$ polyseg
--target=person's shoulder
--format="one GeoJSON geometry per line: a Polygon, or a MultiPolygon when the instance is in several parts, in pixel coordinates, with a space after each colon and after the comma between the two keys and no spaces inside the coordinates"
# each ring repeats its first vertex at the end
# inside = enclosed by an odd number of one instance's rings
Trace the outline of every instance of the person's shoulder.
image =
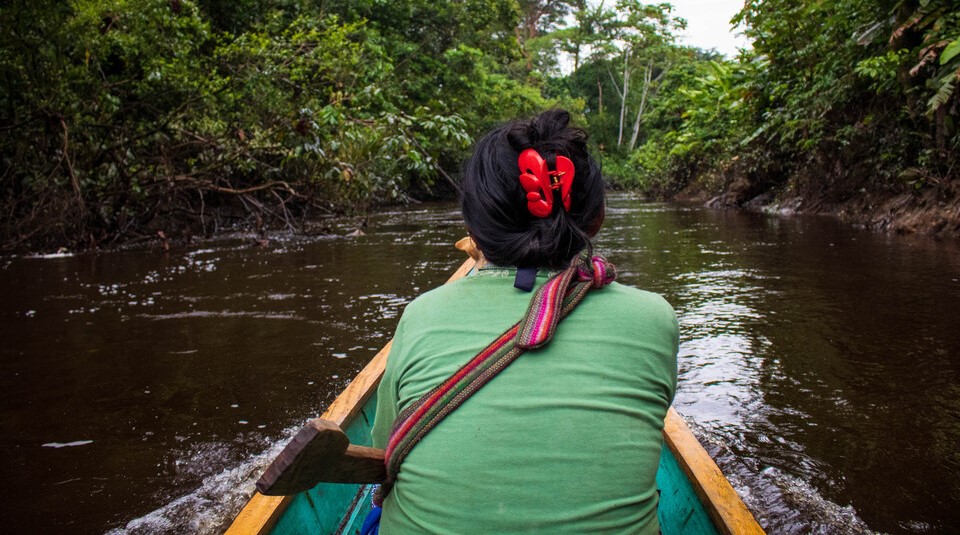
{"type": "Polygon", "coordinates": [[[608,296],[599,304],[607,317],[613,316],[621,318],[625,321],[653,326],[674,333],[678,332],[678,321],[676,313],[673,308],[665,298],[659,294],[614,282],[602,291],[608,296]]]}
{"type": "Polygon", "coordinates": [[[429,290],[417,296],[405,305],[400,322],[409,322],[425,312],[434,308],[436,302],[442,302],[444,298],[441,291],[445,287],[443,286],[429,290]]]}
{"type": "Polygon", "coordinates": [[[655,312],[660,312],[665,314],[674,315],[674,310],[664,297],[659,294],[649,291],[640,289],[627,285],[614,282],[607,286],[604,290],[623,306],[636,307],[640,307],[655,312]]]}
{"type": "Polygon", "coordinates": [[[475,285],[474,277],[466,277],[438,286],[419,295],[406,305],[403,314],[408,320],[427,314],[433,315],[449,307],[456,307],[461,304],[468,286],[475,285]]]}

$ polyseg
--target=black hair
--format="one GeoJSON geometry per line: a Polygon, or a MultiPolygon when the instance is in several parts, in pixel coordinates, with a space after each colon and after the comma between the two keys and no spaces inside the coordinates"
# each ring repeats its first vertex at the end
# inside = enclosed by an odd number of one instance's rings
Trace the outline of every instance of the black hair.
{"type": "Polygon", "coordinates": [[[600,168],[587,151],[587,133],[581,129],[569,126],[570,114],[563,110],[551,110],[529,120],[516,120],[497,127],[480,139],[464,167],[460,202],[463,216],[471,236],[488,261],[498,265],[558,269],[565,268],[582,249],[592,249],[590,240],[602,220],[605,203],[605,190],[600,168]],[[557,191],[553,205],[553,212],[544,218],[533,216],[527,208],[526,193],[520,184],[518,159],[521,152],[532,147],[546,160],[550,169],[554,169],[557,155],[565,156],[573,162],[575,171],[571,189],[571,205],[569,213],[565,211],[557,191]]]}

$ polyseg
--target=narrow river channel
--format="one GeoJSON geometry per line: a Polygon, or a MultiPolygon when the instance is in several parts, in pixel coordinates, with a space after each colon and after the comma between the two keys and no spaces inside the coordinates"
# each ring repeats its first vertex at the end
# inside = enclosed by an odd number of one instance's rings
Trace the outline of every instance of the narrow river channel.
{"type": "MultiPolygon", "coordinates": [[[[304,420],[317,415],[389,338],[406,302],[443,281],[463,257],[451,244],[465,233],[454,204],[429,204],[375,214],[359,236],[352,226],[334,227],[335,237],[274,237],[267,246],[255,246],[248,237],[224,237],[169,252],[125,251],[92,255],[0,258],[0,472],[7,533],[219,533],[250,494],[258,473],[304,420]]],[[[676,309],[681,323],[680,384],[675,405],[770,533],[958,533],[960,525],[960,246],[919,237],[888,236],[852,229],[830,218],[765,216],[640,202],[625,194],[613,194],[599,249],[620,268],[620,281],[663,294],[676,309]]]]}

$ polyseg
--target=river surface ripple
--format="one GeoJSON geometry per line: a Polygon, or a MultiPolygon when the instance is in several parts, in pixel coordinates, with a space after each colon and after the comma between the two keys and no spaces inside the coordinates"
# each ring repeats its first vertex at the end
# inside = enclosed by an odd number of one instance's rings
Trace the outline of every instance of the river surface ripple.
{"type": "MultiPolygon", "coordinates": [[[[265,248],[244,237],[223,237],[166,254],[155,251],[0,258],[0,457],[8,533],[90,533],[221,532],[251,493],[254,479],[303,421],[318,414],[388,339],[406,302],[443,281],[463,257],[450,246],[464,231],[452,204],[427,204],[375,214],[359,236],[346,222],[329,237],[298,238],[276,235],[265,248]]],[[[960,533],[960,361],[960,247],[920,237],[887,236],[852,229],[829,218],[768,216],[645,203],[616,193],[597,247],[620,268],[620,281],[663,294],[677,310],[681,326],[680,383],[675,405],[770,533],[960,533]]]]}

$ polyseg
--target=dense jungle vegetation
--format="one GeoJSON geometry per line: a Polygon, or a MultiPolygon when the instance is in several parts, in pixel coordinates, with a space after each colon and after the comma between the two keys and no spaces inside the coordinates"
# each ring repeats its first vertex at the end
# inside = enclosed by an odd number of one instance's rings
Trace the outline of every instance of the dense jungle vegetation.
{"type": "Polygon", "coordinates": [[[458,168],[473,139],[496,123],[556,106],[568,108],[588,130],[611,183],[659,197],[699,196],[723,205],[803,199],[825,205],[897,194],[944,201],[959,197],[960,9],[952,0],[748,0],[733,21],[753,44],[735,59],[677,44],[676,36],[686,23],[672,14],[670,4],[645,4],[635,0],[465,0],[450,2],[403,0],[14,0],[0,6],[0,211],[0,245],[5,250],[76,248],[213,233],[227,228],[261,229],[275,225],[308,232],[318,216],[361,212],[377,205],[453,194],[458,168]]]}

